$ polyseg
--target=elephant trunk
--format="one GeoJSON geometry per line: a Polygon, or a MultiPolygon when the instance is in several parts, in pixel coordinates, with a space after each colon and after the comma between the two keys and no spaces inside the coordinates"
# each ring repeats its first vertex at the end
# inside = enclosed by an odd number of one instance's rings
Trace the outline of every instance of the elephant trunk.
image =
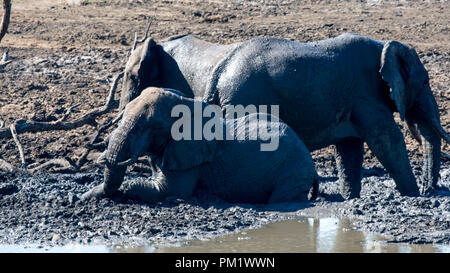
{"type": "Polygon", "coordinates": [[[423,145],[423,159],[422,176],[420,180],[420,190],[423,195],[436,187],[440,176],[439,176],[441,152],[441,138],[450,141],[450,136],[445,131],[440,124],[439,112],[437,104],[430,90],[426,90],[429,92],[424,92],[418,99],[411,119],[407,119],[408,126],[416,139],[423,145]],[[416,125],[419,130],[420,136],[414,132],[416,125]]]}
{"type": "Polygon", "coordinates": [[[104,187],[105,195],[110,196],[116,192],[120,187],[123,181],[128,164],[123,164],[122,160],[123,161],[129,159],[130,150],[128,136],[128,130],[124,130],[124,126],[120,126],[115,130],[113,131],[110,137],[110,141],[107,149],[105,155],[104,187]]]}
{"type": "Polygon", "coordinates": [[[104,171],[104,191],[106,196],[110,196],[114,194],[120,187],[123,181],[126,169],[126,167],[114,166],[106,166],[105,170],[104,171]]]}
{"type": "Polygon", "coordinates": [[[423,159],[422,176],[420,180],[420,190],[422,194],[428,193],[431,189],[435,188],[439,179],[440,162],[441,150],[441,138],[439,134],[435,131],[432,125],[420,122],[418,125],[422,140],[423,152],[423,159]]]}

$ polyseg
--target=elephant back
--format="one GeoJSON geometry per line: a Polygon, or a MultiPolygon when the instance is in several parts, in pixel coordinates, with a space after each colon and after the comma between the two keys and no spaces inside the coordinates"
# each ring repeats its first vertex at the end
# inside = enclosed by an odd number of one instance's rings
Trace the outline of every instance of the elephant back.
{"type": "Polygon", "coordinates": [[[217,141],[217,148],[216,157],[211,163],[204,165],[204,183],[209,183],[204,187],[209,189],[214,194],[229,202],[266,203],[272,192],[278,177],[283,173],[284,169],[294,157],[300,157],[305,161],[305,165],[313,163],[309,161],[309,152],[291,128],[272,115],[260,113],[256,113],[239,118],[225,120],[226,130],[234,131],[234,139],[225,139],[217,141]],[[277,147],[263,151],[261,144],[269,143],[271,139],[277,147]]]}

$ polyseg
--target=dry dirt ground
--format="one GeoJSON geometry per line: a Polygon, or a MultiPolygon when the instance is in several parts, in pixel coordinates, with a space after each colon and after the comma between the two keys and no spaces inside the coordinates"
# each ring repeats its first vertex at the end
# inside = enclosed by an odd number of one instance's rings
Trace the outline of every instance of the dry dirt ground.
{"type": "MultiPolygon", "coordinates": [[[[68,119],[73,119],[104,103],[112,76],[122,70],[136,31],[142,34],[149,19],[154,18],[150,35],[158,42],[177,35],[191,33],[211,42],[230,43],[247,40],[251,38],[273,36],[307,42],[333,37],[346,32],[352,32],[383,40],[397,40],[414,46],[430,75],[431,85],[440,109],[442,126],[450,132],[450,3],[446,1],[322,1],[267,0],[230,1],[210,0],[205,1],[129,0],[56,1],[44,0],[13,0],[11,23],[8,32],[0,44],[0,53],[9,47],[13,62],[0,71],[0,119],[7,125],[22,120],[51,121],[59,119],[69,107],[77,103],[82,103],[68,119]]],[[[0,242],[51,242],[61,243],[77,239],[85,243],[96,237],[106,240],[113,235],[95,231],[108,226],[97,223],[88,228],[75,211],[82,210],[87,220],[107,206],[116,206],[110,201],[97,202],[81,209],[72,195],[57,197],[65,189],[75,194],[81,193],[101,180],[101,168],[93,163],[98,153],[91,153],[89,162],[83,169],[84,173],[73,176],[42,174],[40,178],[28,178],[19,174],[1,177],[0,204],[5,217],[0,222],[0,242]],[[62,206],[64,212],[51,216],[57,220],[41,219],[23,222],[18,216],[32,217],[43,207],[62,206]],[[62,218],[67,219],[74,228],[65,230],[56,224],[62,218]],[[46,190],[52,191],[50,198],[46,190]]],[[[362,198],[354,201],[343,202],[332,196],[336,190],[334,157],[330,147],[313,153],[320,175],[331,178],[321,185],[323,197],[314,205],[320,207],[334,206],[337,215],[367,219],[358,227],[394,236],[393,241],[449,243],[450,204],[448,191],[417,199],[399,198],[395,191],[383,189],[384,185],[392,185],[374,156],[366,149],[365,159],[366,177],[362,198]],[[394,211],[405,200],[420,207],[422,215],[432,211],[427,219],[417,223],[396,221],[402,216],[394,211]],[[386,206],[394,210],[381,213],[378,222],[366,218],[376,217],[378,211],[371,211],[370,205],[381,201],[389,202],[386,206]],[[364,190],[370,177],[376,177],[377,187],[364,190]],[[380,225],[384,221],[393,228],[381,230],[380,225]],[[404,228],[392,226],[395,221],[404,228]],[[405,230],[408,223],[415,227],[405,230]],[[435,229],[427,230],[430,225],[435,229]]],[[[85,144],[96,128],[87,125],[75,130],[20,135],[27,164],[42,163],[52,158],[68,157],[75,160],[83,153],[85,144]]],[[[137,234],[118,224],[112,225],[116,227],[115,234],[134,236],[144,233],[143,239],[152,240],[155,234],[177,235],[182,228],[161,232],[165,227],[141,227],[137,234]]],[[[12,139],[0,139],[0,157],[18,167],[20,163],[17,147],[12,139]]],[[[245,208],[242,213],[255,220],[224,227],[222,231],[231,231],[264,222],[268,212],[245,208]]],[[[416,174],[420,173],[421,149],[400,122],[416,174]]],[[[157,220],[158,213],[175,214],[189,206],[169,203],[163,211],[145,206],[149,219],[161,224],[164,220],[157,220]]],[[[229,209],[236,210],[234,206],[213,208],[224,222],[229,209]]],[[[218,231],[218,227],[207,223],[207,218],[198,232],[218,231]]],[[[140,211],[133,203],[128,216],[135,220],[140,211]]],[[[198,206],[197,214],[209,215],[208,207],[198,206]]],[[[99,124],[115,116],[116,111],[98,119],[99,124]]],[[[126,217],[114,215],[106,219],[126,222],[126,217]]],[[[447,175],[443,175],[443,185],[448,187],[450,183],[447,175]]],[[[125,211],[126,202],[116,205],[125,211]]],[[[448,152],[450,147],[445,143],[442,148],[448,152]]],[[[450,165],[444,161],[443,170],[450,165]]],[[[174,221],[175,226],[181,223],[174,221]]]]}

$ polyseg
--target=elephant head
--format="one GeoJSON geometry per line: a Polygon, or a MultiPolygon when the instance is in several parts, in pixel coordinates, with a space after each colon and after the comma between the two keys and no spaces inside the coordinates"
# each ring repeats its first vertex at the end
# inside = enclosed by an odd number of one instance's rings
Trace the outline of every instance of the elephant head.
{"type": "Polygon", "coordinates": [[[121,94],[119,110],[123,110],[126,105],[140,94],[142,90],[149,86],[159,86],[158,81],[158,47],[156,42],[150,38],[145,38],[141,44],[136,47],[136,42],[133,47],[125,68],[121,94]]]}
{"type": "Polygon", "coordinates": [[[172,109],[177,105],[183,105],[192,115],[195,113],[194,104],[200,102],[181,97],[177,94],[158,88],[147,88],[142,94],[128,104],[125,109],[122,120],[118,126],[110,135],[108,146],[104,153],[99,157],[98,162],[105,163],[104,182],[99,189],[94,189],[92,194],[87,194],[84,198],[94,196],[110,196],[117,191],[123,181],[127,166],[133,164],[140,156],[151,155],[159,164],[162,171],[180,171],[189,169],[207,162],[212,161],[216,146],[215,141],[197,140],[173,140],[172,124],[178,119],[171,116],[172,109]]]}
{"type": "Polygon", "coordinates": [[[383,80],[387,82],[390,88],[390,97],[394,102],[401,119],[406,121],[413,135],[423,146],[424,161],[423,168],[423,175],[421,181],[421,192],[425,193],[436,186],[439,176],[441,148],[441,137],[450,143],[450,137],[445,131],[440,124],[440,119],[439,110],[429,84],[429,76],[424,66],[421,62],[415,50],[411,47],[395,41],[389,41],[384,46],[381,57],[381,67],[380,72],[383,80]]]}

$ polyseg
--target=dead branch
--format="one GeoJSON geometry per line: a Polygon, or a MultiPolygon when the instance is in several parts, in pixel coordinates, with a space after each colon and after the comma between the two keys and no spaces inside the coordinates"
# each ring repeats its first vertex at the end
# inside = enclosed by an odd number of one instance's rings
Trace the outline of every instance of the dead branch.
{"type": "MultiPolygon", "coordinates": [[[[119,80],[123,77],[123,73],[116,75],[111,85],[110,90],[105,103],[103,106],[96,108],[74,121],[69,122],[65,121],[75,108],[81,104],[74,105],[69,108],[60,119],[50,122],[39,122],[31,121],[23,123],[19,123],[11,124],[9,128],[0,128],[0,138],[14,137],[13,138],[19,149],[19,152],[23,168],[26,168],[23,149],[19,139],[18,134],[28,132],[39,132],[57,130],[70,130],[88,124],[96,124],[95,118],[117,108],[118,104],[114,99],[114,95],[118,85],[119,80]]],[[[25,169],[26,172],[34,173],[43,169],[57,165],[62,167],[54,170],[57,172],[73,172],[79,170],[79,165],[74,163],[71,159],[66,158],[64,159],[53,159],[39,165],[38,163],[31,164],[28,169],[25,169]]],[[[0,170],[8,172],[16,172],[18,169],[6,161],[0,159],[0,170]]],[[[103,125],[93,139],[93,143],[96,142],[101,132],[107,128],[103,125]]],[[[117,122],[118,118],[123,114],[121,113],[112,121],[117,122]]]]}
{"type": "Polygon", "coordinates": [[[3,0],[3,6],[4,12],[0,26],[0,42],[6,33],[9,25],[10,20],[11,8],[11,0],[3,0]]]}
{"type": "MultiPolygon", "coordinates": [[[[4,0],[3,2],[3,6],[4,12],[0,25],[0,42],[6,33],[9,25],[10,20],[11,6],[11,0],[4,0]]],[[[8,48],[4,53],[1,60],[0,61],[0,69],[2,69],[8,64],[12,62],[8,59],[8,50],[9,52],[8,48]]]]}
{"type": "Polygon", "coordinates": [[[93,136],[91,139],[90,144],[89,142],[86,146],[86,150],[85,151],[77,161],[76,166],[77,170],[79,170],[86,162],[87,157],[92,149],[100,149],[107,145],[108,140],[98,143],[97,142],[102,132],[104,131],[111,126],[119,121],[122,117],[124,111],[121,111],[115,118],[106,123],[101,126],[93,136]]]}
{"type": "MultiPolygon", "coordinates": [[[[95,119],[100,116],[118,107],[117,101],[114,100],[114,94],[117,87],[119,80],[123,77],[123,72],[117,75],[112,83],[109,94],[106,101],[104,105],[98,108],[92,110],[87,113],[81,117],[73,121],[65,121],[66,118],[77,105],[70,107],[66,112],[63,117],[55,121],[49,122],[30,121],[16,124],[15,128],[17,133],[20,134],[29,132],[30,133],[58,130],[71,130],[82,126],[88,124],[92,125],[96,124],[95,119]]],[[[12,137],[11,130],[8,128],[0,128],[0,138],[7,138],[12,137]]]]}
{"type": "Polygon", "coordinates": [[[141,43],[145,41],[148,37],[149,32],[151,25],[153,21],[153,17],[149,22],[144,36],[142,39],[138,40],[138,34],[139,33],[135,32],[135,36],[134,40],[130,54],[135,50],[138,43],[141,43]]]}
{"type": "MultiPolygon", "coordinates": [[[[43,169],[48,168],[55,166],[62,166],[62,168],[58,168],[59,172],[64,171],[72,171],[72,173],[75,169],[75,166],[66,158],[64,159],[52,159],[46,162],[35,167],[27,169],[32,173],[35,173],[43,169]]],[[[32,166],[31,164],[30,167],[32,166]]]]}
{"type": "Polygon", "coordinates": [[[17,147],[18,147],[20,157],[22,165],[22,168],[26,169],[27,168],[25,160],[23,147],[20,142],[20,140],[16,132],[16,126],[15,124],[11,124],[10,127],[10,131],[15,142],[17,147]]]}

